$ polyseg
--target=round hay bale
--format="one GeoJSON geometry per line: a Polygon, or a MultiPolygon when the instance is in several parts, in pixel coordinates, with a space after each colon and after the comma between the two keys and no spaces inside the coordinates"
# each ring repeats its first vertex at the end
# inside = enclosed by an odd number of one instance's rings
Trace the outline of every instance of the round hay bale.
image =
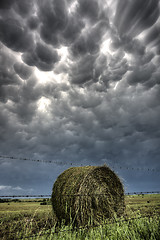
{"type": "Polygon", "coordinates": [[[57,179],[53,186],[52,197],[52,206],[55,213],[59,221],[65,220],[65,224],[71,223],[77,226],[83,226],[88,224],[89,222],[95,225],[100,224],[103,220],[107,218],[111,218],[116,215],[117,216],[121,216],[124,212],[125,207],[124,200],[124,191],[122,183],[118,177],[110,168],[106,166],[96,166],[74,167],[70,168],[62,173],[57,179]]]}

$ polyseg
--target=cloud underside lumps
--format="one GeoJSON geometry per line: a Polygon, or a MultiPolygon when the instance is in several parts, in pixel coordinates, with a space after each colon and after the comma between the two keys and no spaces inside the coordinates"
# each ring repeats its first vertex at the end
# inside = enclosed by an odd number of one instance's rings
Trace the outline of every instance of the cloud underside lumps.
{"type": "MultiPolygon", "coordinates": [[[[0,6],[2,18],[0,20],[0,39],[3,44],[9,48],[17,52],[21,52],[21,58],[23,62],[29,66],[37,67],[41,71],[69,72],[69,80],[75,84],[83,84],[90,81],[94,82],[101,80],[106,83],[106,81],[118,81],[123,78],[124,74],[128,71],[132,73],[137,72],[137,67],[146,64],[155,57],[155,51],[151,51],[152,48],[148,49],[146,44],[152,44],[159,53],[159,34],[157,21],[159,17],[159,0],[152,1],[148,0],[146,4],[142,1],[135,1],[131,4],[128,0],[117,1],[117,6],[113,5],[111,1],[105,5],[101,0],[97,1],[90,0],[77,2],[73,1],[58,0],[36,1],[31,0],[24,4],[18,0],[12,1],[2,2],[0,6]],[[62,68],[61,56],[56,51],[65,45],[68,50],[68,62],[65,61],[62,68]],[[109,40],[110,53],[106,48],[104,60],[101,63],[101,70],[97,64],[97,60],[103,57],[102,46],[107,39],[109,40]],[[139,39],[138,35],[146,31],[144,39],[139,39]],[[131,54],[132,63],[126,58],[126,54],[131,54]],[[140,61],[136,64],[136,59],[140,61]],[[142,59],[142,64],[138,64],[142,59]]],[[[21,78],[27,78],[23,68],[21,75],[18,69],[21,78]]],[[[154,72],[154,65],[151,71],[154,72]]]]}
{"type": "Polygon", "coordinates": [[[159,155],[159,141],[160,133],[157,129],[159,122],[159,102],[158,104],[159,89],[154,88],[150,91],[143,92],[141,87],[136,88],[136,95],[134,86],[130,87],[128,93],[124,87],[122,82],[117,87],[116,91],[108,90],[107,97],[105,92],[95,92],[91,89],[81,89],[80,92],[78,87],[64,91],[65,87],[60,85],[56,87],[50,83],[50,88],[55,89],[55,97],[51,96],[49,92],[45,88],[45,98],[49,99],[49,104],[47,105],[42,101],[38,111],[33,100],[27,105],[8,106],[7,110],[1,110],[2,115],[1,122],[1,145],[5,154],[8,150],[9,145],[10,151],[14,156],[16,148],[16,154],[21,156],[24,152],[35,157],[37,155],[45,158],[74,161],[88,159],[88,161],[95,161],[103,159],[114,159],[120,161],[133,161],[136,157],[137,161],[148,161],[152,155],[152,163],[155,165],[159,155]],[[4,134],[3,129],[8,129],[4,134]],[[21,108],[25,106],[25,109],[21,108]]]}
{"type": "Polygon", "coordinates": [[[121,35],[128,35],[134,36],[139,34],[146,29],[150,27],[156,22],[159,17],[159,0],[152,1],[152,0],[147,1],[137,0],[131,2],[127,0],[123,0],[118,2],[116,15],[115,19],[115,23],[120,34],[121,35]]]}
{"type": "Polygon", "coordinates": [[[25,153],[32,152],[35,156],[38,152],[42,154],[62,158],[68,154],[72,159],[98,159],[107,157],[124,159],[133,158],[137,153],[137,159],[154,156],[157,160],[159,136],[158,126],[159,112],[160,51],[159,16],[159,0],[137,1],[132,2],[125,0],[109,1],[105,5],[104,1],[83,0],[77,1],[54,0],[24,1],[17,0],[11,1],[7,0],[0,3],[0,52],[0,94],[1,124],[0,137],[4,153],[9,147],[10,151],[21,155],[21,148],[25,153]],[[46,73],[43,81],[42,72],[46,73]]]}
{"type": "Polygon", "coordinates": [[[56,51],[39,43],[37,43],[37,44],[34,51],[32,52],[28,52],[23,54],[22,56],[22,60],[27,64],[30,66],[35,66],[41,70],[44,71],[49,71],[53,70],[54,64],[59,60],[58,55],[56,51]]]}

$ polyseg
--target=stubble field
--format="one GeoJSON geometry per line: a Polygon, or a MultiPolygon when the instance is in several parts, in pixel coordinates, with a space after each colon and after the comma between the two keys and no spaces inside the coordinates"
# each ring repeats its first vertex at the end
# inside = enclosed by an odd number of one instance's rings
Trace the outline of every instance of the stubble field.
{"type": "Polygon", "coordinates": [[[63,225],[55,234],[57,220],[53,213],[51,204],[49,199],[24,199],[5,202],[0,202],[0,239],[5,239],[9,240],[14,239],[79,239],[83,240],[92,239],[111,239],[115,240],[124,239],[137,239],[150,239],[155,240],[160,239],[160,194],[153,194],[149,195],[134,195],[125,197],[126,207],[125,215],[120,219],[113,219],[109,222],[104,222],[104,225],[93,227],[90,222],[86,228],[72,229],[72,226],[67,226],[63,225]]]}

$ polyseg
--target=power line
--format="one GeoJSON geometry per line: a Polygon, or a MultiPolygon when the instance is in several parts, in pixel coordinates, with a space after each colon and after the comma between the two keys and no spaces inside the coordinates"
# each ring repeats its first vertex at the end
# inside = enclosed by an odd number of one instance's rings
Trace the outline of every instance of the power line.
{"type": "Polygon", "coordinates": [[[124,194],[127,195],[140,195],[153,194],[160,194],[160,191],[150,191],[152,192],[147,191],[145,192],[129,192],[124,194]]]}
{"type": "MultiPolygon", "coordinates": [[[[85,197],[90,196],[90,197],[97,196],[102,196],[109,195],[107,193],[103,193],[97,194],[99,193],[95,194],[94,193],[92,194],[63,194],[60,196],[69,196],[67,197],[72,196],[87,196],[85,197]]],[[[160,191],[150,191],[152,192],[147,191],[145,192],[130,192],[123,194],[127,196],[130,195],[139,195],[154,194],[159,194],[160,192],[160,191]]]]}
{"type": "Polygon", "coordinates": [[[45,160],[35,159],[25,158],[21,158],[10,156],[0,156],[1,160],[2,158],[4,159],[8,159],[12,160],[10,159],[24,161],[29,161],[43,163],[51,163],[59,165],[64,165],[64,162],[60,161],[61,162],[57,161],[45,160]]]}
{"type": "MultiPolygon", "coordinates": [[[[38,159],[22,158],[11,156],[6,156],[0,155],[0,159],[8,159],[12,160],[29,161],[43,163],[55,164],[64,166],[67,165],[71,166],[75,166],[77,165],[76,163],[61,161],[44,160],[38,159]]],[[[148,168],[131,167],[117,166],[113,166],[110,164],[106,163],[108,166],[114,170],[125,170],[132,171],[130,170],[137,171],[154,172],[160,172],[160,169],[148,168]]],[[[83,166],[81,163],[80,166],[83,166]]]]}
{"type": "MultiPolygon", "coordinates": [[[[51,194],[42,194],[40,195],[4,195],[0,196],[0,198],[38,198],[51,197],[51,194]]],[[[139,195],[154,194],[160,194],[160,191],[148,191],[146,192],[131,192],[125,193],[126,197],[128,195],[139,195]]],[[[92,193],[94,194],[62,194],[62,196],[87,196],[85,197],[90,196],[100,196],[107,195],[106,193],[96,194],[92,193]]]]}
{"type": "Polygon", "coordinates": [[[123,170],[127,170],[131,171],[129,170],[138,171],[153,172],[160,172],[160,169],[156,169],[152,168],[153,169],[149,168],[140,168],[136,167],[138,168],[132,167],[117,166],[116,167],[114,166],[110,166],[111,168],[117,170],[115,169],[123,170]]]}
{"type": "Polygon", "coordinates": [[[4,195],[0,196],[0,198],[38,198],[51,197],[51,194],[45,195],[47,194],[43,195],[4,195]]]}

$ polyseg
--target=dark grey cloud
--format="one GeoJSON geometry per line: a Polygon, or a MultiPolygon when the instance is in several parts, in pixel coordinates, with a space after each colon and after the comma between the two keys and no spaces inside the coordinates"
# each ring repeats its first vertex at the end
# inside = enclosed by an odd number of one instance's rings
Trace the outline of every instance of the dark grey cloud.
{"type": "Polygon", "coordinates": [[[32,38],[30,34],[28,33],[27,29],[20,24],[20,22],[14,19],[10,19],[4,20],[0,19],[0,39],[4,45],[5,45],[15,51],[23,52],[30,48],[30,47],[32,44],[32,38]]]}
{"type": "Polygon", "coordinates": [[[9,99],[11,99],[16,102],[17,96],[16,92],[15,94],[15,89],[17,88],[20,83],[20,79],[17,76],[14,70],[13,66],[15,62],[15,58],[9,54],[3,46],[2,46],[0,50],[0,102],[5,102],[9,99]]]}
{"type": "Polygon", "coordinates": [[[16,0],[16,3],[14,8],[16,12],[22,16],[23,17],[28,16],[28,14],[32,11],[34,3],[34,1],[32,0],[23,1],[19,0],[16,0]]]}
{"type": "Polygon", "coordinates": [[[65,45],[67,45],[67,46],[71,44],[76,41],[79,37],[81,33],[81,31],[85,26],[85,24],[83,20],[82,22],[82,18],[79,17],[78,13],[73,13],[68,16],[68,20],[65,28],[62,32],[62,39],[65,45]]]}
{"type": "Polygon", "coordinates": [[[156,70],[156,66],[153,65],[155,64],[150,63],[148,64],[147,64],[143,66],[138,67],[138,66],[129,74],[128,79],[129,84],[131,84],[142,83],[142,84],[149,80],[152,76],[152,75],[156,70]]]}
{"type": "Polygon", "coordinates": [[[158,23],[154,25],[148,32],[145,38],[145,43],[151,47],[156,47],[156,52],[159,56],[160,54],[160,28],[158,23]]]}
{"type": "Polygon", "coordinates": [[[14,64],[14,69],[17,74],[23,79],[27,79],[31,76],[32,70],[27,66],[18,62],[14,64]]]}
{"type": "Polygon", "coordinates": [[[136,0],[132,2],[127,0],[123,0],[118,2],[115,20],[115,23],[117,27],[120,34],[121,35],[128,35],[134,36],[138,34],[144,30],[150,27],[155,23],[159,16],[159,0],[152,1],[152,0],[145,1],[141,0],[136,0]]]}
{"type": "MultiPolygon", "coordinates": [[[[58,174],[69,166],[70,161],[75,165],[101,164],[106,163],[131,167],[135,166],[153,168],[159,168],[159,152],[160,134],[159,125],[160,101],[159,32],[159,0],[133,1],[126,0],[108,1],[106,5],[104,1],[82,0],[78,1],[52,0],[10,1],[0,2],[0,131],[0,154],[66,162],[68,165],[55,165],[51,168],[45,165],[31,165],[27,162],[22,163],[6,161],[0,162],[2,168],[0,178],[2,188],[14,193],[19,186],[19,191],[32,188],[47,191],[51,191],[52,184],[58,174]],[[39,189],[39,185],[44,186],[39,189]]],[[[120,172],[131,189],[142,189],[148,183],[147,176],[141,176],[136,173],[133,180],[127,173],[120,172]],[[144,180],[144,184],[139,188],[135,176],[144,180]]],[[[157,186],[153,180],[150,188],[157,186]]]]}
{"type": "Polygon", "coordinates": [[[39,68],[40,70],[45,71],[51,71],[53,68],[54,64],[58,61],[59,61],[59,58],[56,50],[54,50],[49,47],[44,45],[45,44],[37,43],[36,47],[35,48],[32,52],[28,52],[23,54],[22,57],[23,61],[30,66],[35,66],[39,68]]]}
{"type": "Polygon", "coordinates": [[[146,39],[146,43],[149,44],[151,43],[155,45],[156,43],[157,45],[160,40],[160,27],[157,25],[156,25],[152,27],[148,33],[146,39]]]}
{"type": "Polygon", "coordinates": [[[139,40],[135,39],[128,38],[124,38],[123,40],[122,38],[122,41],[124,48],[126,51],[126,52],[134,54],[141,56],[145,54],[145,47],[139,40]]]}
{"type": "Polygon", "coordinates": [[[31,30],[34,30],[38,27],[39,23],[39,19],[35,16],[33,16],[29,18],[28,21],[28,25],[31,30]]]}
{"type": "Polygon", "coordinates": [[[88,81],[93,81],[94,77],[93,64],[94,66],[95,57],[88,55],[86,55],[77,62],[71,67],[70,76],[72,82],[76,84],[82,84],[88,81]]]}
{"type": "Polygon", "coordinates": [[[17,83],[18,85],[18,80],[13,72],[12,73],[8,71],[9,72],[5,71],[1,71],[0,73],[0,77],[1,81],[0,80],[1,85],[3,85],[16,84],[17,83]]]}
{"type": "Polygon", "coordinates": [[[89,27],[89,30],[82,34],[80,36],[72,45],[70,50],[73,55],[73,56],[78,57],[81,55],[85,55],[88,53],[92,55],[99,53],[100,49],[100,45],[102,40],[103,35],[106,34],[109,28],[109,26],[108,21],[100,21],[92,27],[89,27]]]}
{"type": "Polygon", "coordinates": [[[82,36],[80,36],[75,42],[72,46],[71,50],[73,55],[73,56],[78,57],[82,55],[86,55],[87,49],[86,43],[86,39],[82,36]]]}
{"type": "Polygon", "coordinates": [[[99,2],[94,0],[95,1],[91,0],[80,0],[79,3],[78,10],[80,15],[88,18],[94,21],[100,20],[99,19],[100,11],[99,6],[99,2]]]}
{"type": "MultiPolygon", "coordinates": [[[[22,82],[21,85],[19,83],[19,88],[13,89],[14,88],[8,89],[10,88],[6,89],[9,91],[10,90],[11,91],[11,95],[10,98],[13,103],[8,102],[8,103],[5,107],[9,115],[8,116],[9,119],[13,117],[14,116],[15,121],[19,122],[15,125],[28,124],[26,123],[31,122],[35,115],[37,107],[37,102],[41,97],[41,88],[36,85],[37,81],[34,77],[32,77],[26,81],[22,82]],[[14,101],[14,94],[19,98],[17,100],[16,97],[14,101]]],[[[14,131],[18,132],[18,128],[15,128],[14,131]]]]}
{"type": "Polygon", "coordinates": [[[8,9],[13,5],[16,0],[2,0],[0,3],[0,9],[8,9]]]}
{"type": "Polygon", "coordinates": [[[67,8],[66,1],[62,0],[61,1],[55,0],[56,1],[51,1],[47,0],[49,1],[40,1],[38,14],[40,22],[42,23],[41,28],[40,34],[42,39],[47,43],[53,44],[55,47],[59,43],[59,39],[58,33],[64,30],[66,26],[68,19],[67,12],[67,8]]]}

